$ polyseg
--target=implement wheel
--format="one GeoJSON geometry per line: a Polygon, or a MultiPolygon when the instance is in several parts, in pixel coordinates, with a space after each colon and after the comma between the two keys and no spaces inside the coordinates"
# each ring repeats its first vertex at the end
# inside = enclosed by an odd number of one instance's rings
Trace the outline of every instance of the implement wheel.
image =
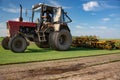
{"type": "Polygon", "coordinates": [[[1,43],[3,48],[7,50],[9,50],[8,44],[10,39],[9,37],[5,37],[2,41],[2,43],[1,43]]]}
{"type": "Polygon", "coordinates": [[[9,48],[14,52],[21,53],[19,52],[24,52],[27,47],[27,42],[25,38],[19,35],[17,36],[15,36],[10,39],[9,44],[9,48]]]}

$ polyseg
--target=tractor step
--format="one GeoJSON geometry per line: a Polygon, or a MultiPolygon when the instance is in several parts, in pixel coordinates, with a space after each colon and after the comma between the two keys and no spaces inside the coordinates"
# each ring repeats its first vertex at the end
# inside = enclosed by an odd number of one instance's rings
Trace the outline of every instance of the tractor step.
{"type": "Polygon", "coordinates": [[[37,34],[38,36],[38,40],[41,42],[45,42],[46,41],[45,34],[43,31],[39,31],[37,34]]]}

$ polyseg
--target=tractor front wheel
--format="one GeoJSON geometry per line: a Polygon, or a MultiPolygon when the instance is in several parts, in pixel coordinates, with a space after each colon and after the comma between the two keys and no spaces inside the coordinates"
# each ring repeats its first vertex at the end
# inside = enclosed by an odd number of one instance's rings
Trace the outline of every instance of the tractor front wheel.
{"type": "Polygon", "coordinates": [[[27,47],[27,42],[25,38],[21,36],[17,35],[19,36],[15,36],[10,39],[9,44],[9,48],[14,52],[21,53],[19,52],[24,52],[27,47]]]}
{"type": "Polygon", "coordinates": [[[2,41],[2,43],[1,43],[3,48],[7,50],[9,50],[8,44],[10,39],[9,37],[5,37],[2,41]]]}

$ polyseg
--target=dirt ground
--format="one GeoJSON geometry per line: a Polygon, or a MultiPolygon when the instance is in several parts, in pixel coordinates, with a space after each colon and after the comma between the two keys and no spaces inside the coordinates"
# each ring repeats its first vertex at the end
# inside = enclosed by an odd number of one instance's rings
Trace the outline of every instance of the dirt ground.
{"type": "Polygon", "coordinates": [[[71,59],[57,60],[53,61],[37,62],[29,63],[19,64],[5,65],[1,65],[0,68],[0,80],[120,80],[120,53],[107,55],[95,56],[89,57],[77,58],[71,59]]]}

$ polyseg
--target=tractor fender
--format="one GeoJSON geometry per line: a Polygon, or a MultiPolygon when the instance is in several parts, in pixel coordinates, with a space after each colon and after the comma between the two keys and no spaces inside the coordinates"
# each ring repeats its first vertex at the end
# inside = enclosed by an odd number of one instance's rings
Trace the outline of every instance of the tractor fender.
{"type": "Polygon", "coordinates": [[[23,37],[26,41],[27,42],[27,46],[31,45],[30,44],[28,38],[27,39],[26,35],[23,34],[19,32],[12,37],[16,36],[20,36],[23,37]]]}
{"type": "Polygon", "coordinates": [[[60,31],[60,24],[54,24],[54,31],[60,31]]]}
{"type": "Polygon", "coordinates": [[[59,31],[63,29],[68,30],[70,33],[70,30],[68,26],[66,25],[54,24],[54,31],[59,31]]]}

